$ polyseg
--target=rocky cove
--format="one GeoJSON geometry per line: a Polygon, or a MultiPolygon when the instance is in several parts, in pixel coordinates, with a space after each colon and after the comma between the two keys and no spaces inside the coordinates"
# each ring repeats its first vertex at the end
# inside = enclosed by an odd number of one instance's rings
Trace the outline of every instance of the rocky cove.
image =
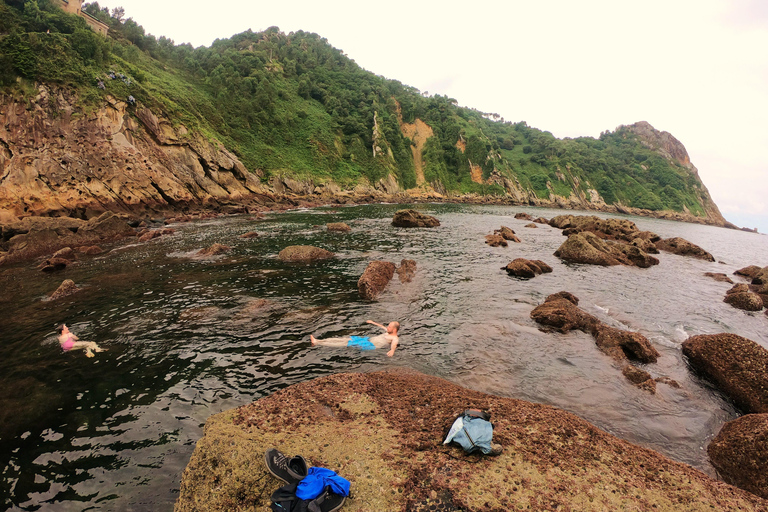
{"type": "MultiPolygon", "coordinates": [[[[630,221],[665,240],[681,237],[710,252],[716,261],[659,251],[657,264],[646,268],[569,263],[553,255],[569,237],[594,231],[531,223],[533,217],[557,218],[561,211],[533,208],[516,219],[519,207],[423,204],[415,208],[441,220],[433,228],[399,228],[391,224],[398,205],[328,207],[157,222],[147,217],[115,243],[105,234],[100,255],[76,254],[73,262],[48,273],[36,268],[53,254],[5,266],[8,343],[3,354],[6,395],[3,443],[11,455],[3,477],[17,509],[32,509],[46,502],[77,508],[82,501],[102,509],[169,509],[175,500],[180,510],[259,508],[278,483],[263,468],[263,451],[273,445],[345,473],[359,490],[345,510],[417,510],[439,505],[443,510],[506,509],[511,505],[543,509],[659,508],[679,510],[765,508],[761,499],[720,482],[705,450],[722,426],[741,416],[739,408],[687,365],[682,343],[692,335],[732,332],[766,347],[764,314],[737,309],[722,301],[732,285],[705,276],[705,272],[726,274],[746,286],[750,280],[732,273],[759,262],[764,237],[706,226],[638,218],[630,221]],[[611,330],[640,333],[658,354],[654,362],[616,360],[590,332],[544,332],[531,313],[550,296],[565,289],[579,299],[580,318],[594,318],[611,330]],[[497,460],[470,458],[439,443],[446,422],[468,405],[491,409],[498,439],[508,448],[497,460]],[[358,334],[370,318],[403,323],[403,342],[394,358],[345,349],[309,348],[308,335],[358,334]],[[373,300],[360,299],[357,282],[372,262],[407,260],[416,262],[411,281],[393,278],[373,300]],[[60,352],[51,326],[66,319],[83,339],[96,339],[109,350],[93,360],[60,352]],[[281,260],[277,254],[292,244],[323,248],[335,256],[306,264],[281,260]],[[503,270],[515,258],[544,262],[553,270],[526,280],[503,270]],[[493,248],[483,238],[501,226],[512,230],[520,241],[493,248]],[[44,300],[67,277],[79,290],[57,300],[44,300]],[[647,376],[637,384],[627,367],[647,376]],[[198,254],[217,243],[228,249],[198,254]]],[[[94,217],[86,233],[122,223],[112,215],[94,217]]]]}

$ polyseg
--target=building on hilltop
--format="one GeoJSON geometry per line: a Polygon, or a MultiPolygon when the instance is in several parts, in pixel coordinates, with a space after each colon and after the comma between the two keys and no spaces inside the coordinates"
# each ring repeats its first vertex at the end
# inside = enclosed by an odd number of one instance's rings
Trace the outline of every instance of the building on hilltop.
{"type": "Polygon", "coordinates": [[[56,3],[65,11],[79,16],[83,18],[92,30],[106,37],[109,28],[108,25],[95,18],[89,14],[81,10],[83,0],[56,0],[56,3]]]}

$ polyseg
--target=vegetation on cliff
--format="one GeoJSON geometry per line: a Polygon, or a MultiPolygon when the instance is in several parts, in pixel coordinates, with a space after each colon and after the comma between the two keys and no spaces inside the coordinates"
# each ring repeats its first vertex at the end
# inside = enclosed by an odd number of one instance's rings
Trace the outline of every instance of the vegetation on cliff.
{"type": "Polygon", "coordinates": [[[403,189],[424,185],[440,192],[512,195],[525,202],[564,200],[705,215],[716,209],[682,147],[683,157],[655,146],[634,124],[594,138],[556,139],[551,133],[459,105],[455,99],[439,95],[429,96],[414,88],[365,70],[319,35],[300,31],[286,34],[273,26],[262,32],[247,31],[200,48],[147,34],[133,19],[125,19],[121,9],[110,12],[96,2],[84,5],[83,10],[111,26],[106,39],[90,31],[82,19],[59,10],[52,0],[3,0],[0,4],[0,85],[7,93],[33,95],[32,82],[46,82],[77,89],[83,106],[96,105],[109,95],[143,104],[191,130],[219,140],[251,170],[262,170],[265,181],[275,175],[322,182],[332,181],[347,187],[363,181],[374,184],[392,174],[403,189]]]}

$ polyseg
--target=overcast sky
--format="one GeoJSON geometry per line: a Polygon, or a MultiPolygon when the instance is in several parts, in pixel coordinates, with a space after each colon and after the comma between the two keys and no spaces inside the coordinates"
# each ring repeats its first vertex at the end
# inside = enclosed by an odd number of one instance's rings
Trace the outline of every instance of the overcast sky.
{"type": "Polygon", "coordinates": [[[285,32],[302,30],[319,34],[367,70],[433,94],[449,95],[463,105],[552,132],[557,137],[598,136],[599,132],[643,120],[660,130],[669,132],[684,144],[705,185],[727,220],[768,234],[768,0],[648,0],[631,2],[612,0],[492,0],[423,2],[395,0],[381,2],[297,0],[220,0],[214,3],[184,0],[100,0],[101,7],[124,6],[126,18],[131,17],[156,37],[163,35],[179,43],[208,46],[217,38],[227,38],[250,28],[256,32],[275,25],[285,32]]]}

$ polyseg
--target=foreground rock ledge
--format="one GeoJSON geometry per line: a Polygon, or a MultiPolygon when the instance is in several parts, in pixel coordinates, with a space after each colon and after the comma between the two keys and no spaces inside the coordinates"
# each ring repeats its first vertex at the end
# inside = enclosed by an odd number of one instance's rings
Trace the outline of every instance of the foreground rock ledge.
{"type": "Polygon", "coordinates": [[[283,484],[266,472],[262,454],[273,446],[290,455],[302,454],[310,464],[332,468],[351,481],[354,499],[347,499],[343,511],[397,511],[446,510],[485,511],[536,510],[767,510],[768,501],[707,476],[695,469],[614,437],[570,413],[552,407],[470,391],[442,379],[407,370],[395,370],[365,374],[338,374],[294,385],[246,406],[211,416],[183,475],[175,511],[267,511],[271,493],[283,484]],[[504,453],[495,459],[464,455],[460,449],[441,445],[441,439],[455,415],[470,405],[491,411],[495,429],[494,440],[504,445],[504,453]]]}

